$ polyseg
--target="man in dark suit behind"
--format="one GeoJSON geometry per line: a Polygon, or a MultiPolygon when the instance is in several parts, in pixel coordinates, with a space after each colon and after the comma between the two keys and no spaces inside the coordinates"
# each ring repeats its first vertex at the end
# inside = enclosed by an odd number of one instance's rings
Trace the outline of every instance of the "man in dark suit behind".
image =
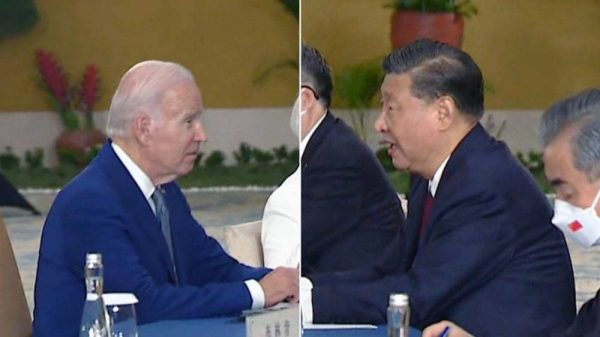
{"type": "Polygon", "coordinates": [[[450,319],[479,336],[545,336],[556,328],[565,328],[572,323],[575,312],[574,282],[570,258],[563,234],[551,224],[552,210],[544,195],[533,178],[514,158],[505,144],[490,137],[478,122],[484,112],[482,72],[469,55],[449,45],[428,40],[421,40],[402,47],[389,55],[382,64],[386,74],[381,87],[383,107],[375,126],[383,134],[395,165],[404,167],[423,176],[415,182],[409,202],[406,226],[391,248],[374,269],[313,277],[312,307],[314,322],[347,321],[384,323],[389,293],[407,293],[410,299],[411,325],[420,328],[441,319],[450,319]]]}
{"type": "Polygon", "coordinates": [[[373,152],[342,120],[335,117],[328,110],[333,89],[330,66],[316,49],[303,44],[302,48],[301,129],[301,175],[302,180],[301,229],[302,238],[301,253],[303,275],[329,271],[342,271],[363,266],[370,266],[391,242],[404,223],[404,217],[397,194],[389,182],[383,169],[373,152]]]}
{"type": "MultiPolygon", "coordinates": [[[[539,130],[540,137],[544,146],[544,160],[546,177],[556,190],[555,213],[552,222],[578,244],[587,248],[600,245],[600,204],[598,200],[600,196],[600,88],[592,88],[554,103],[543,115],[539,130]]],[[[593,337],[600,336],[600,289],[595,297],[587,301],[580,310],[574,322],[568,329],[557,332],[551,336],[572,337],[593,337]]],[[[438,337],[447,326],[451,327],[450,337],[472,337],[472,335],[450,321],[443,321],[426,328],[422,337],[438,337]]]]}
{"type": "Polygon", "coordinates": [[[241,264],[225,253],[218,242],[208,236],[192,216],[185,197],[174,180],[192,169],[201,143],[207,139],[200,117],[202,110],[202,97],[191,73],[180,65],[168,62],[146,61],[136,65],[123,76],[111,103],[107,126],[108,139],[97,157],[84,171],[65,186],[57,196],[48,214],[42,235],[35,288],[34,333],[35,337],[56,336],[77,337],[86,294],[84,267],[86,252],[101,252],[104,266],[104,292],[132,292],[140,300],[136,307],[138,324],[167,319],[185,319],[238,314],[243,310],[271,306],[287,298],[296,299],[298,290],[298,269],[280,268],[273,271],[265,268],[254,268],[241,264]]]}

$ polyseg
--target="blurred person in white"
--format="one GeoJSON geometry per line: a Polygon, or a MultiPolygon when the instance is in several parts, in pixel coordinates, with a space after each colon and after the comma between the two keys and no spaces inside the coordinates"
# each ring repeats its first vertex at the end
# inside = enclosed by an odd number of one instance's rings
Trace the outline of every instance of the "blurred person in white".
{"type": "MultiPolygon", "coordinates": [[[[600,196],[600,87],[581,92],[556,103],[547,110],[542,117],[539,132],[544,148],[543,156],[546,178],[556,190],[556,197],[552,222],[567,236],[581,246],[588,248],[600,244],[600,204],[598,200],[600,196]]],[[[573,323],[566,331],[557,331],[551,336],[572,337],[585,337],[600,336],[600,289],[595,297],[586,302],[579,311],[573,323]]],[[[439,337],[443,330],[449,327],[449,337],[473,337],[467,331],[450,321],[443,321],[432,325],[424,330],[423,337],[439,337]]]]}
{"type": "MultiPolygon", "coordinates": [[[[273,268],[281,266],[292,267],[298,267],[300,262],[300,195],[301,191],[300,182],[300,170],[298,167],[269,197],[264,210],[262,221],[261,239],[263,248],[264,262],[266,267],[273,268]]],[[[290,126],[293,133],[299,138],[300,118],[300,106],[299,99],[296,99],[291,115],[290,126]]],[[[300,157],[302,153],[302,146],[300,149],[300,157]]]]}

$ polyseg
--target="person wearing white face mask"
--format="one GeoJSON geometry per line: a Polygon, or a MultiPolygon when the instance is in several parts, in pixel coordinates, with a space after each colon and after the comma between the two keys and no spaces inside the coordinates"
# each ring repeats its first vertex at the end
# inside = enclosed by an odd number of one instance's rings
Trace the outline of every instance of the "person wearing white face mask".
{"type": "MultiPolygon", "coordinates": [[[[600,102],[600,87],[587,90],[557,102],[543,114],[539,130],[544,149],[543,156],[546,177],[556,191],[554,206],[555,214],[552,221],[565,235],[581,246],[587,248],[600,244],[600,102]]],[[[579,311],[573,324],[565,331],[558,331],[552,336],[571,337],[593,337],[600,336],[600,289],[595,297],[586,302],[579,311]]],[[[424,330],[423,337],[438,337],[446,327],[450,327],[449,337],[470,337],[469,333],[451,322],[443,321],[430,326],[424,330]]]]}
{"type": "Polygon", "coordinates": [[[343,120],[335,117],[329,110],[333,88],[331,68],[319,51],[303,43],[301,55],[300,127],[300,144],[302,181],[301,228],[302,239],[301,248],[302,274],[306,276],[327,272],[342,271],[375,265],[379,257],[404,225],[404,217],[398,197],[374,153],[343,120]]]}

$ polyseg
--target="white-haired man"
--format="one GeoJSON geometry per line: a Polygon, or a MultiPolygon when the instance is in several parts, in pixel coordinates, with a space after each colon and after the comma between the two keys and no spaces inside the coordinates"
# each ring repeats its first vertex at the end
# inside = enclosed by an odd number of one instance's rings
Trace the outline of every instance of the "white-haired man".
{"type": "Polygon", "coordinates": [[[217,242],[208,236],[191,215],[188,203],[174,180],[192,170],[201,143],[207,139],[200,117],[202,110],[202,96],[191,73],[180,64],[157,61],[147,61],[135,65],[122,77],[111,104],[107,126],[108,139],[97,157],[85,170],[62,189],[49,212],[43,231],[35,290],[34,336],[77,336],[86,292],[83,270],[86,252],[102,253],[104,268],[104,292],[130,292],[138,296],[137,319],[140,324],[167,319],[184,319],[237,314],[243,310],[273,305],[285,299],[296,300],[298,292],[298,270],[289,268],[276,269],[252,268],[241,264],[226,254],[217,242]]]}

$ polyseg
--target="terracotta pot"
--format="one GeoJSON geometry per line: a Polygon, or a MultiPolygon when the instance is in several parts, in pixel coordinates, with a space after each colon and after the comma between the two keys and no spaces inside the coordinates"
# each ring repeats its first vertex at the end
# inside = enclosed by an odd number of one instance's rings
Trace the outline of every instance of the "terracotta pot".
{"type": "Polygon", "coordinates": [[[90,130],[86,129],[81,129],[77,130],[66,130],[60,135],[56,142],[56,151],[62,164],[66,162],[80,166],[85,166],[92,159],[94,150],[97,145],[102,145],[106,139],[106,137],[100,130],[94,129],[90,130]]]}
{"type": "Polygon", "coordinates": [[[456,47],[460,48],[462,44],[464,28],[464,20],[461,14],[449,13],[431,13],[407,10],[394,11],[391,18],[391,42],[393,49],[397,48],[413,41],[419,38],[428,38],[447,43],[456,47]]]}

